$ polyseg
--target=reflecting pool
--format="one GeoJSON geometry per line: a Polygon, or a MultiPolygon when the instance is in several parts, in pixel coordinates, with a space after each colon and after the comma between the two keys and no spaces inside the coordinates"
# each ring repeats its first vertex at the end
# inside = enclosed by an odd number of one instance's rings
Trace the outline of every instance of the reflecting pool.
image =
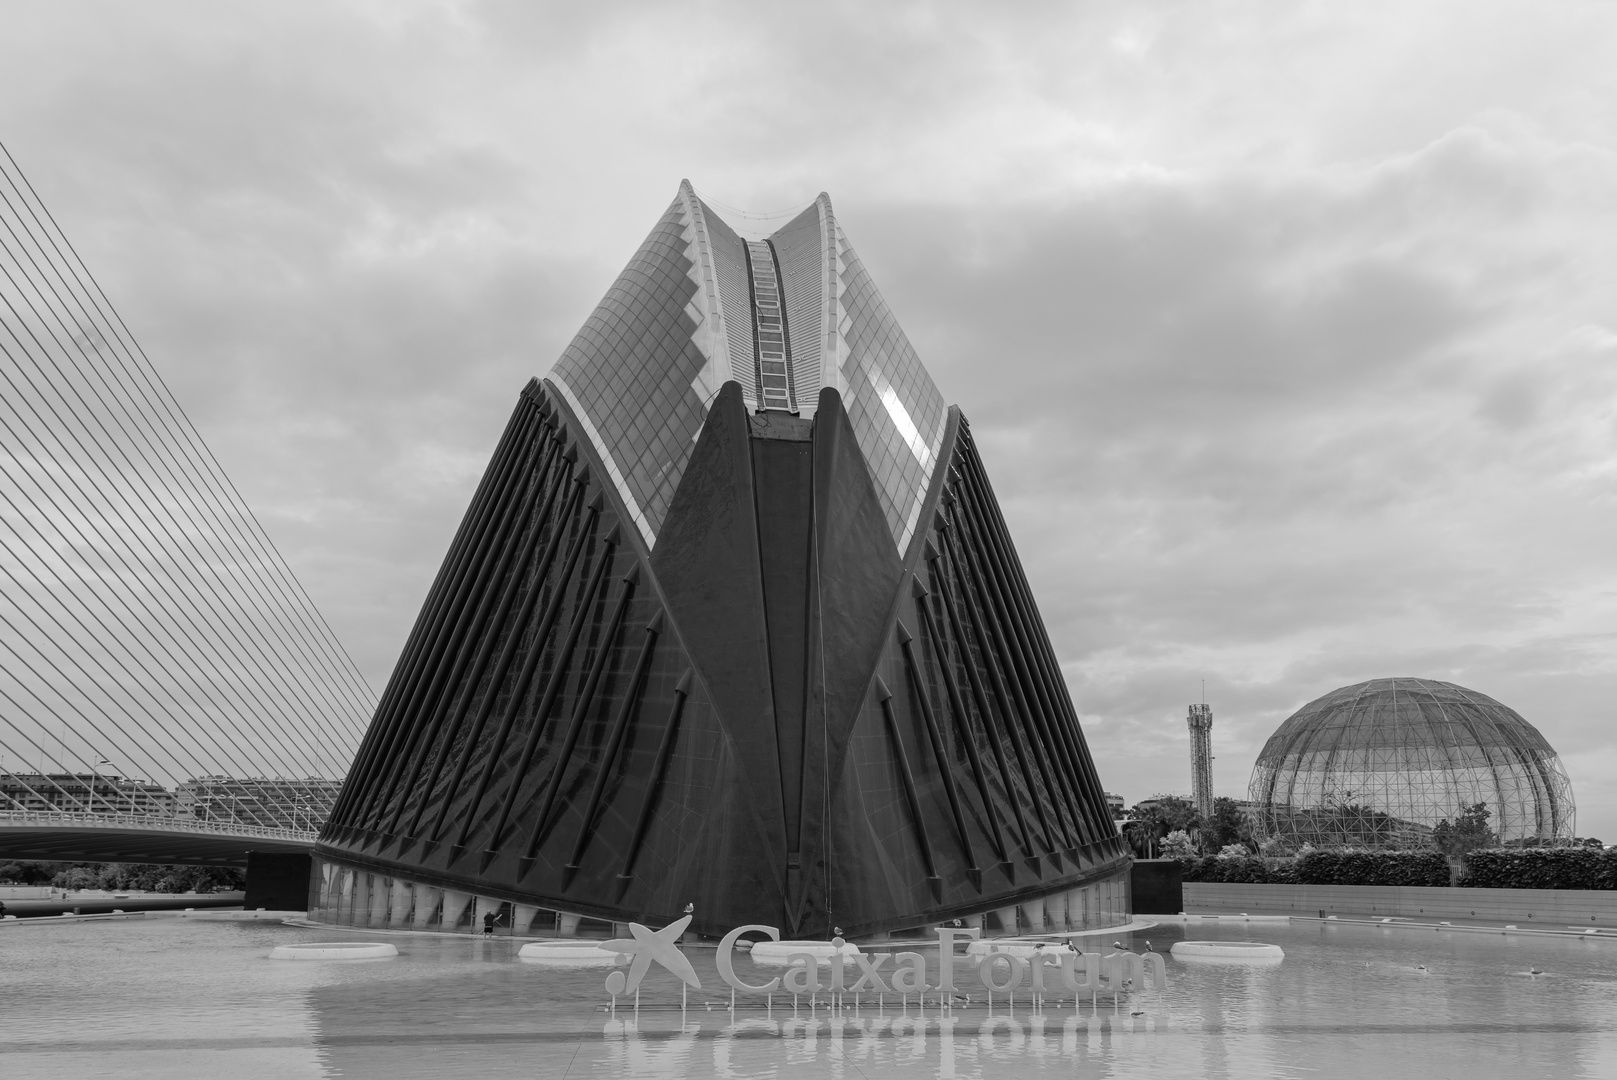
{"type": "MultiPolygon", "coordinates": [[[[344,932],[247,921],[153,918],[100,924],[33,925],[0,929],[0,1077],[412,1078],[417,1077],[1000,1077],[1464,1077],[1608,1077],[1617,1075],[1617,941],[1503,936],[1313,923],[1188,928],[1189,937],[1265,941],[1284,948],[1285,961],[1265,966],[1168,960],[1168,990],[1048,1002],[1040,1013],[998,994],[991,1013],[964,957],[957,958],[957,981],[973,999],[948,1012],[887,999],[837,1011],[780,993],[732,1012],[710,948],[687,950],[703,985],[680,1009],[681,983],[654,965],[643,986],[638,1014],[627,1000],[610,1012],[601,969],[558,971],[518,960],[519,940],[400,934],[346,938],[394,942],[399,957],[373,961],[291,962],[267,959],[276,944],[343,940],[344,932]]],[[[1126,936],[1126,946],[1165,952],[1188,929],[1164,925],[1126,936]]],[[[736,972],[751,983],[779,973],[742,958],[736,972]]]]}

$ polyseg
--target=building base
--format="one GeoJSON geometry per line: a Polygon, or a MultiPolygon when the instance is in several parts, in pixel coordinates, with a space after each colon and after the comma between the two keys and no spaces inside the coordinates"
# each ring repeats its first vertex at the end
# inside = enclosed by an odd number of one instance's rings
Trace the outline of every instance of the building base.
{"type": "Polygon", "coordinates": [[[1138,914],[1178,914],[1185,910],[1181,867],[1176,860],[1160,859],[1156,860],[1137,860],[1131,865],[1130,876],[1133,910],[1138,914]]]}
{"type": "Polygon", "coordinates": [[[246,891],[241,905],[248,910],[260,909],[282,911],[305,910],[307,890],[306,884],[310,877],[312,862],[309,854],[250,851],[248,857],[246,891]]]}
{"type": "MultiPolygon", "coordinates": [[[[628,925],[504,897],[476,894],[315,856],[308,877],[306,903],[310,921],[338,926],[476,934],[625,937],[628,925]]],[[[963,914],[950,922],[980,930],[985,937],[1055,934],[1123,926],[1132,921],[1131,878],[1124,867],[1095,880],[998,908],[963,914]]],[[[929,931],[934,924],[898,925],[858,936],[879,938],[910,930],[929,931]]]]}

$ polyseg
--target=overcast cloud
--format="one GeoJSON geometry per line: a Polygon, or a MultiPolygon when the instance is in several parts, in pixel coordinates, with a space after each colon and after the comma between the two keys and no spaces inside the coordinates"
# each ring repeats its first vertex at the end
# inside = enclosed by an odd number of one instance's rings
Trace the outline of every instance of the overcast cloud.
{"type": "Polygon", "coordinates": [[[1531,719],[1568,760],[1584,833],[1616,841],[1617,526],[1617,13],[1597,3],[868,5],[385,3],[4,3],[0,50],[0,134],[378,691],[521,386],[547,369],[686,178],[717,203],[766,210],[802,207],[822,188],[938,383],[972,421],[1108,787],[1132,800],[1189,787],[1185,709],[1207,683],[1220,793],[1241,794],[1262,740],[1292,709],[1340,685],[1389,674],[1448,678],[1497,697],[1531,719]]]}

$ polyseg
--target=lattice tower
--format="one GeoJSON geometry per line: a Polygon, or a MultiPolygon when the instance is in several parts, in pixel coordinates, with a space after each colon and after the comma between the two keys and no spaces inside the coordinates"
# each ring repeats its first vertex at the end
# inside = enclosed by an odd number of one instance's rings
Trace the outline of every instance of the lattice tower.
{"type": "Polygon", "coordinates": [[[1212,724],[1212,715],[1210,706],[1206,704],[1191,704],[1189,708],[1187,722],[1190,733],[1190,745],[1193,801],[1202,819],[1207,820],[1212,817],[1214,799],[1211,768],[1210,735],[1212,724]]]}

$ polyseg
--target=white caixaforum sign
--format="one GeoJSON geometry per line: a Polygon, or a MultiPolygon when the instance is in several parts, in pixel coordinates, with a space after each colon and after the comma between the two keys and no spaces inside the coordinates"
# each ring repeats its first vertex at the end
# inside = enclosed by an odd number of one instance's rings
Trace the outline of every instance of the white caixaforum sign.
{"type": "MultiPolygon", "coordinates": [[[[736,992],[747,994],[789,993],[950,994],[958,991],[953,954],[955,941],[977,939],[979,930],[939,926],[936,930],[940,961],[934,974],[922,952],[907,952],[845,955],[842,939],[835,939],[829,957],[806,951],[786,953],[786,971],[761,983],[748,983],[735,972],[734,959],[741,936],[752,932],[780,942],[779,928],[750,923],[729,931],[718,944],[716,962],[720,978],[736,992]]],[[[1121,952],[1105,955],[1052,947],[1024,957],[1006,952],[990,952],[975,961],[975,973],[983,988],[992,993],[1010,993],[1022,988],[1032,993],[1117,991],[1128,984],[1144,989],[1148,973],[1155,989],[1166,987],[1166,966],[1160,954],[1121,952]]],[[[601,942],[597,948],[629,957],[629,971],[613,971],[606,979],[606,990],[613,995],[635,992],[652,962],[660,964],[693,989],[702,985],[677,943],[692,919],[689,915],[658,931],[631,922],[632,937],[601,942]]]]}

